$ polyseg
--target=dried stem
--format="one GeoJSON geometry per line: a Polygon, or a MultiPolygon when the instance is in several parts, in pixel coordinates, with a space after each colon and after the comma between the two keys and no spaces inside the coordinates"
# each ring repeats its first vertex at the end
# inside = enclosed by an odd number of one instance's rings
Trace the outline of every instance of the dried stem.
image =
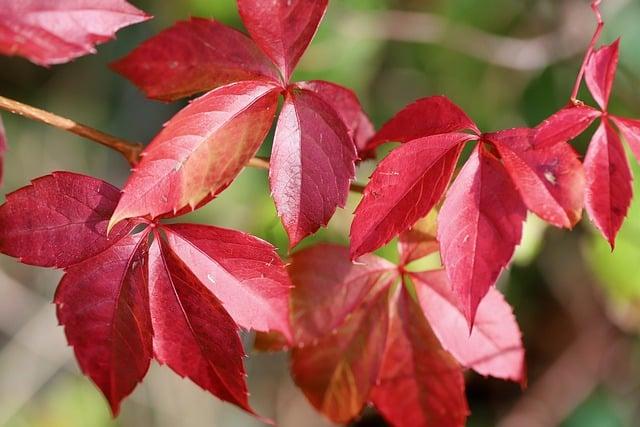
{"type": "Polygon", "coordinates": [[[592,10],[596,16],[597,22],[597,26],[584,57],[582,64],[575,83],[573,89],[570,99],[572,103],[576,103],[579,90],[585,73],[585,69],[596,44],[601,35],[604,24],[600,9],[601,0],[594,0],[591,5],[592,10]]]}
{"type": "MultiPolygon", "coordinates": [[[[82,124],[76,122],[72,120],[22,103],[5,97],[0,96],[0,108],[10,112],[75,134],[98,143],[119,152],[128,161],[130,165],[135,166],[139,161],[143,147],[140,143],[135,143],[116,137],[82,124]]],[[[255,168],[268,170],[270,166],[268,158],[258,157],[253,157],[246,166],[255,168]]],[[[363,193],[364,189],[364,185],[355,183],[351,184],[351,191],[359,193],[363,193]]]]}

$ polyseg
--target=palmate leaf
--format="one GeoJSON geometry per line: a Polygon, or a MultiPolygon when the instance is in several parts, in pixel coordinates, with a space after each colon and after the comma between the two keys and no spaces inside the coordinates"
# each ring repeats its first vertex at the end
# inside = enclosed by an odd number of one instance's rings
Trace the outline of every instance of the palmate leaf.
{"type": "Polygon", "coordinates": [[[290,336],[288,308],[290,283],[283,264],[269,243],[240,232],[209,226],[185,224],[165,225],[138,218],[120,223],[107,236],[107,223],[116,206],[119,190],[104,182],[87,176],[61,172],[34,180],[32,184],[11,194],[0,208],[0,251],[29,264],[64,268],[65,274],[55,296],[58,316],[83,372],[92,379],[108,399],[114,414],[118,412],[121,402],[143,378],[153,357],[218,397],[253,413],[248,403],[242,358],[244,354],[238,334],[239,327],[264,331],[277,331],[286,337],[290,336]],[[130,234],[135,224],[147,224],[146,228],[136,234],[130,234]]]}
{"type": "Polygon", "coordinates": [[[64,63],[81,56],[95,52],[95,45],[105,42],[113,38],[116,31],[123,27],[144,21],[151,17],[123,0],[67,0],[63,1],[49,0],[0,0],[0,53],[6,55],[18,55],[26,58],[36,64],[45,66],[64,63]]]}

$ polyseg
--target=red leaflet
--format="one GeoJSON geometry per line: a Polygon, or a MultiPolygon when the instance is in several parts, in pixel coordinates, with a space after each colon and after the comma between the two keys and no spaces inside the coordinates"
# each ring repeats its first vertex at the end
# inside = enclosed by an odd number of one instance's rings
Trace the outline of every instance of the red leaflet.
{"type": "Polygon", "coordinates": [[[234,320],[244,328],[262,331],[277,330],[290,337],[288,310],[290,282],[282,262],[270,244],[247,234],[232,230],[209,226],[190,224],[175,224],[164,227],[169,245],[174,253],[189,266],[191,270],[204,286],[219,299],[234,320]]]}
{"type": "Polygon", "coordinates": [[[609,100],[617,68],[619,56],[619,39],[610,45],[604,46],[592,53],[585,69],[585,80],[590,91],[597,103],[603,110],[607,110],[609,100]]]}
{"type": "Polygon", "coordinates": [[[153,346],[154,355],[160,363],[166,364],[181,376],[188,377],[204,389],[224,400],[235,404],[250,412],[242,357],[244,353],[234,322],[216,298],[207,289],[189,269],[157,235],[149,253],[150,309],[154,335],[153,346]]]}
{"type": "Polygon", "coordinates": [[[640,162],[640,120],[628,119],[619,117],[611,116],[612,120],[616,125],[631,149],[638,162],[640,162]]]}
{"type": "Polygon", "coordinates": [[[355,217],[351,227],[351,255],[354,259],[363,254],[375,250],[412,225],[420,218],[425,215],[439,202],[447,187],[451,178],[464,143],[475,137],[465,133],[448,133],[418,139],[405,144],[392,152],[379,164],[372,176],[364,192],[364,196],[355,212],[355,217]]]}
{"type": "Polygon", "coordinates": [[[560,227],[571,228],[580,220],[583,204],[584,173],[577,155],[570,145],[564,142],[545,146],[537,146],[534,141],[535,131],[530,129],[512,129],[491,134],[484,135],[486,139],[494,143],[501,156],[504,166],[511,177],[528,209],[535,213],[550,224],[560,227]]]}
{"type": "Polygon", "coordinates": [[[0,116],[0,187],[3,183],[4,173],[4,156],[7,149],[7,142],[6,135],[3,123],[0,116]]]}
{"type": "Polygon", "coordinates": [[[382,414],[392,425],[426,427],[436,426],[449,427],[463,427],[469,412],[464,394],[464,378],[458,365],[448,353],[443,350],[425,318],[420,308],[412,299],[406,290],[402,287],[396,307],[391,314],[389,334],[379,381],[372,393],[372,401],[382,414]]]}
{"type": "Polygon", "coordinates": [[[269,244],[242,233],[213,227],[181,224],[164,225],[139,219],[117,225],[107,237],[107,224],[116,204],[118,190],[103,181],[70,173],[57,173],[36,180],[30,185],[11,194],[0,208],[0,251],[19,258],[22,262],[46,266],[64,267],[66,272],[55,297],[60,321],[82,369],[103,390],[115,415],[121,402],[145,376],[151,356],[167,364],[180,375],[188,377],[208,391],[249,411],[242,359],[244,353],[237,332],[236,322],[245,327],[290,335],[287,304],[290,286],[284,267],[269,244]],[[134,235],[129,235],[134,223],[145,223],[148,229],[134,235]],[[147,250],[151,230],[155,230],[151,251],[147,250]]]}
{"type": "Polygon", "coordinates": [[[247,29],[260,48],[271,58],[278,67],[285,81],[288,82],[292,72],[315,34],[328,5],[328,0],[238,0],[239,11],[247,29]]]}
{"type": "Polygon", "coordinates": [[[445,270],[438,270],[411,274],[421,306],[433,330],[444,348],[448,351],[464,366],[470,368],[483,375],[526,383],[526,376],[524,362],[524,350],[521,340],[521,334],[511,308],[497,289],[490,289],[480,304],[471,334],[462,309],[458,306],[457,297],[453,294],[445,270]]]}
{"type": "Polygon", "coordinates": [[[69,0],[63,1],[41,0],[0,0],[0,53],[7,55],[17,55],[22,56],[39,65],[47,65],[64,63],[89,53],[95,53],[95,45],[112,39],[116,31],[123,27],[144,21],[151,17],[122,0],[69,0]]]}
{"type": "Polygon", "coordinates": [[[223,86],[197,99],[168,122],[163,130],[144,151],[142,160],[125,185],[122,196],[110,224],[115,224],[123,219],[149,215],[154,218],[167,213],[175,213],[188,206],[193,209],[203,200],[227,187],[258,149],[271,126],[277,105],[278,89],[272,84],[252,81],[223,86]]]}
{"type": "Polygon", "coordinates": [[[337,423],[346,423],[358,415],[368,400],[379,373],[387,333],[388,313],[388,293],[386,289],[381,291],[351,315],[337,331],[329,334],[309,345],[295,348],[292,353],[292,374],[297,384],[304,392],[311,403],[328,418],[337,423]]]}
{"type": "Polygon", "coordinates": [[[585,131],[601,113],[597,110],[591,107],[582,105],[571,105],[562,109],[544,121],[535,128],[534,145],[541,148],[569,141],[575,138],[585,131]]]}
{"type": "Polygon", "coordinates": [[[140,45],[126,57],[112,64],[112,68],[142,89],[148,97],[162,100],[171,101],[237,81],[263,78],[272,80],[277,84],[278,74],[270,60],[262,53],[252,40],[240,32],[212,20],[200,18],[192,18],[188,21],[181,21],[140,45]]]}
{"type": "Polygon", "coordinates": [[[68,342],[74,347],[76,357],[83,373],[91,378],[103,392],[110,403],[113,414],[118,414],[121,400],[131,393],[147,372],[152,356],[152,338],[153,334],[148,307],[149,301],[147,286],[147,259],[146,234],[140,233],[134,236],[125,237],[99,254],[67,269],[54,297],[59,321],[64,327],[68,342]]]}
{"type": "Polygon", "coordinates": [[[613,249],[615,243],[615,238],[624,220],[631,202],[632,194],[632,189],[631,185],[632,177],[622,144],[608,121],[604,120],[594,135],[588,149],[584,164],[587,179],[586,184],[586,208],[594,224],[608,240],[613,249]]]}
{"type": "Polygon", "coordinates": [[[381,258],[371,255],[363,256],[357,265],[349,262],[348,248],[334,245],[320,244],[294,254],[288,271],[292,281],[296,285],[291,294],[291,305],[294,315],[292,319],[295,344],[308,344],[330,333],[341,325],[349,315],[359,307],[367,295],[383,286],[387,286],[395,280],[396,266],[381,258]]]}
{"type": "Polygon", "coordinates": [[[464,111],[444,96],[433,96],[418,100],[403,109],[384,125],[366,146],[366,152],[372,152],[381,144],[392,141],[402,143],[432,135],[470,130],[476,133],[480,133],[474,122],[468,117],[464,111]]]}
{"type": "Polygon", "coordinates": [[[441,246],[442,258],[453,289],[458,298],[469,325],[473,325],[477,307],[502,270],[510,260],[522,234],[522,224],[526,216],[526,209],[503,166],[482,147],[478,146],[469,159],[451,187],[439,215],[438,236],[441,246]]]}
{"type": "Polygon", "coordinates": [[[108,237],[106,231],[106,226],[119,198],[119,190],[105,182],[89,177],[67,172],[57,172],[34,180],[30,185],[8,195],[6,203],[0,206],[0,252],[20,259],[23,263],[41,266],[63,268],[79,262],[98,254],[117,242],[130,231],[132,225],[124,222],[113,229],[108,237]]]}
{"type": "Polygon", "coordinates": [[[296,83],[295,87],[312,91],[333,108],[340,117],[348,130],[351,137],[360,153],[364,151],[366,145],[375,132],[373,125],[363,109],[355,93],[349,89],[339,85],[329,82],[316,80],[306,82],[296,83]]]}
{"type": "Polygon", "coordinates": [[[355,174],[356,150],[345,126],[332,108],[311,91],[294,89],[288,93],[279,118],[273,146],[269,176],[271,188],[278,213],[281,218],[289,237],[291,247],[297,245],[302,239],[316,231],[322,225],[326,225],[338,206],[344,207],[349,191],[349,185],[355,174]]]}

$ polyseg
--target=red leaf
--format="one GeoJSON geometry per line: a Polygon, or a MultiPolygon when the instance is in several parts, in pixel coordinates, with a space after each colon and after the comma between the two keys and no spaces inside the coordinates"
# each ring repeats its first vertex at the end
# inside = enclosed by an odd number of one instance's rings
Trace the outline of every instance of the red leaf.
{"type": "Polygon", "coordinates": [[[571,105],[562,109],[551,116],[535,128],[534,145],[541,148],[572,140],[581,134],[592,124],[595,119],[601,115],[601,112],[591,107],[582,105],[578,106],[571,105]]]}
{"type": "Polygon", "coordinates": [[[586,185],[585,206],[593,223],[614,248],[615,238],[624,220],[631,202],[632,194],[632,177],[628,162],[620,139],[607,121],[605,119],[594,135],[590,143],[584,162],[586,178],[586,185]]]}
{"type": "Polygon", "coordinates": [[[388,295],[386,288],[373,297],[359,309],[353,313],[339,329],[310,345],[295,348],[292,353],[292,372],[296,383],[302,390],[311,403],[321,412],[336,423],[346,423],[359,414],[367,401],[378,376],[386,340],[388,317],[388,295]]]}
{"type": "Polygon", "coordinates": [[[482,146],[478,146],[449,190],[439,215],[438,238],[440,242],[442,259],[454,290],[469,324],[472,325],[478,305],[500,273],[510,260],[522,234],[522,224],[526,216],[526,209],[509,177],[501,164],[487,153],[482,146]]]}
{"type": "Polygon", "coordinates": [[[464,390],[464,379],[460,368],[449,354],[443,350],[425,318],[420,308],[411,298],[403,287],[399,296],[397,307],[391,314],[388,337],[378,385],[373,390],[372,401],[384,417],[394,426],[437,427],[459,427],[464,426],[468,411],[464,390]]]}
{"type": "Polygon", "coordinates": [[[616,125],[627,142],[638,162],[640,162],[640,120],[629,119],[625,118],[610,116],[613,121],[616,125]]]}
{"type": "Polygon", "coordinates": [[[395,266],[384,259],[371,255],[362,257],[357,264],[351,263],[347,247],[325,244],[319,244],[293,254],[288,272],[294,285],[291,296],[292,323],[296,345],[307,345],[329,334],[341,325],[349,315],[361,305],[367,295],[375,290],[387,286],[394,281],[397,275],[395,266]]]}
{"type": "Polygon", "coordinates": [[[288,93],[278,123],[274,139],[269,176],[272,192],[278,213],[281,218],[290,240],[290,247],[296,246],[302,239],[318,230],[322,226],[327,224],[338,206],[344,207],[348,196],[350,182],[356,173],[354,163],[357,157],[355,146],[349,137],[347,129],[333,109],[312,92],[298,89],[288,93]]]}
{"type": "Polygon", "coordinates": [[[491,289],[480,303],[472,332],[469,334],[468,324],[455,296],[452,292],[445,270],[439,270],[411,274],[421,306],[430,324],[443,347],[448,351],[463,365],[481,374],[526,383],[526,378],[523,347],[519,328],[511,308],[497,289],[491,289]]]}
{"type": "Polygon", "coordinates": [[[149,252],[150,308],[154,334],[153,350],[156,358],[161,364],[166,364],[181,376],[189,378],[201,387],[223,400],[230,402],[252,413],[249,403],[242,358],[244,353],[235,324],[220,302],[198,279],[161,239],[157,234],[149,252]]]}
{"type": "Polygon", "coordinates": [[[312,91],[333,108],[342,120],[348,130],[351,137],[359,152],[365,149],[366,144],[375,132],[374,127],[366,113],[364,112],[356,94],[348,88],[329,82],[316,80],[306,82],[296,83],[296,87],[312,91]]]}
{"type": "Polygon", "coordinates": [[[84,260],[102,252],[126,235],[131,230],[131,224],[123,223],[114,228],[107,238],[107,223],[118,201],[119,193],[118,189],[103,181],[94,178],[67,172],[58,172],[33,180],[31,184],[8,195],[6,202],[0,208],[0,252],[20,259],[22,263],[50,267],[66,267],[84,260]]]}
{"type": "Polygon", "coordinates": [[[244,233],[211,226],[184,224],[175,224],[164,227],[169,245],[173,251],[189,268],[205,287],[219,299],[236,323],[245,328],[250,328],[260,331],[278,331],[290,338],[289,315],[289,304],[290,282],[285,269],[273,246],[266,242],[244,233]]]}
{"type": "Polygon", "coordinates": [[[5,131],[3,123],[0,116],[0,187],[4,181],[4,158],[7,148],[7,140],[5,131]]]}
{"type": "Polygon", "coordinates": [[[59,323],[64,325],[68,343],[73,346],[79,364],[83,372],[91,378],[102,391],[110,403],[113,414],[117,416],[121,400],[131,393],[147,372],[152,354],[152,334],[147,286],[147,259],[146,232],[122,239],[99,254],[67,269],[55,295],[59,323]]]}
{"type": "Polygon", "coordinates": [[[424,216],[438,203],[447,187],[451,178],[464,143],[475,137],[465,133],[449,133],[417,139],[395,149],[379,164],[365,190],[363,198],[355,212],[355,217],[351,227],[351,255],[353,259],[380,247],[411,226],[419,219],[424,216]]]}
{"type": "Polygon", "coordinates": [[[110,222],[110,226],[126,218],[147,216],[156,217],[169,213],[175,213],[188,206],[194,208],[203,200],[228,186],[258,149],[271,127],[277,105],[278,88],[272,84],[253,81],[232,84],[219,88],[197,99],[171,119],[163,130],[144,151],[142,160],[127,181],[122,197],[110,222]]]}
{"type": "Polygon", "coordinates": [[[537,146],[533,140],[534,130],[528,129],[513,129],[485,135],[486,139],[494,143],[502,158],[503,164],[517,188],[524,202],[530,210],[551,224],[560,227],[572,228],[580,219],[584,202],[584,173],[577,154],[569,144],[562,142],[553,145],[543,146],[537,146]]]}
{"type": "Polygon", "coordinates": [[[151,17],[122,0],[70,0],[62,1],[40,0],[1,0],[0,5],[0,53],[7,55],[17,55],[22,56],[39,65],[47,65],[64,63],[89,53],[95,53],[95,45],[112,39],[116,31],[123,27],[144,21],[151,17]]]}
{"type": "Polygon", "coordinates": [[[124,58],[112,64],[112,68],[142,89],[148,97],[166,101],[170,101],[202,92],[230,83],[245,80],[265,78],[278,82],[278,74],[270,60],[260,51],[253,41],[240,32],[210,19],[192,18],[190,20],[179,22],[146,41],[124,58]]]}
{"type": "Polygon", "coordinates": [[[328,0],[238,0],[239,12],[247,29],[260,48],[271,58],[281,71],[285,81],[289,81],[292,72],[314,36],[327,8],[328,0]]]}
{"type": "Polygon", "coordinates": [[[423,98],[409,105],[399,112],[381,128],[378,132],[369,142],[366,147],[367,151],[371,152],[384,142],[406,142],[416,139],[439,134],[469,130],[479,134],[480,132],[475,124],[466,114],[463,110],[444,96],[433,96],[431,97],[423,98]]]}
{"type": "Polygon", "coordinates": [[[598,104],[603,110],[607,110],[612,87],[615,78],[619,57],[619,39],[610,45],[604,46],[592,53],[585,70],[585,80],[592,95],[598,104]]]}
{"type": "Polygon", "coordinates": [[[405,265],[439,251],[439,244],[436,237],[437,233],[437,212],[433,209],[427,216],[421,219],[408,230],[399,235],[398,244],[398,249],[400,256],[400,264],[405,265]]]}

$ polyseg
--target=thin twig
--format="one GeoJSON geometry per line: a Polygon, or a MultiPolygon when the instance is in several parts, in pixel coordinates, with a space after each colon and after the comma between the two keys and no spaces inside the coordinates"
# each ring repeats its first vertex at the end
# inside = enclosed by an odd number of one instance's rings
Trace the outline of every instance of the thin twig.
{"type": "Polygon", "coordinates": [[[132,166],[137,164],[142,149],[142,145],[138,143],[134,143],[110,135],[85,125],[76,122],[70,119],[59,116],[54,114],[22,103],[5,97],[0,96],[0,108],[15,114],[34,120],[42,122],[54,127],[70,132],[108,147],[122,154],[125,158],[132,166]]]}
{"type": "MultiPolygon", "coordinates": [[[[131,165],[135,166],[139,161],[143,146],[138,143],[134,143],[105,133],[67,118],[48,112],[5,97],[0,96],[0,108],[10,112],[75,134],[98,143],[114,150],[122,154],[131,165]]],[[[253,157],[247,164],[248,167],[268,170],[270,166],[269,162],[269,158],[257,157],[253,157]]],[[[363,193],[364,189],[364,185],[355,183],[351,184],[351,191],[359,193],[363,193]]]]}
{"type": "Polygon", "coordinates": [[[602,0],[594,0],[591,5],[593,11],[596,16],[597,22],[597,26],[586,52],[570,98],[571,102],[576,103],[578,94],[584,75],[586,67],[596,44],[601,35],[604,24],[601,13],[599,8],[602,0]]]}

